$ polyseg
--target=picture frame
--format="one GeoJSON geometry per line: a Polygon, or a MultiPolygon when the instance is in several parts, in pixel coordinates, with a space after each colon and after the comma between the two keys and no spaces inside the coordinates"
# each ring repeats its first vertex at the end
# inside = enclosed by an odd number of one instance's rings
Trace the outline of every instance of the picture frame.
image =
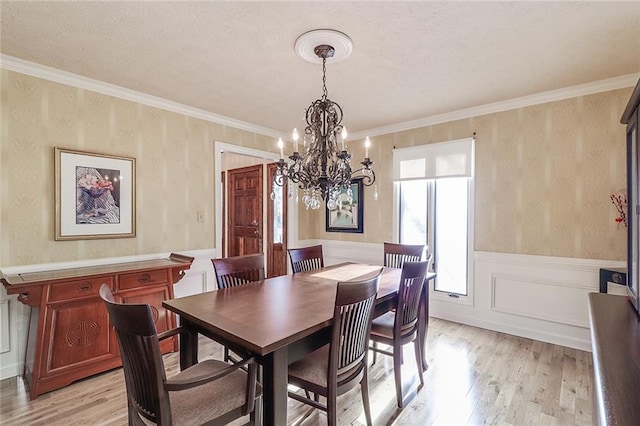
{"type": "Polygon", "coordinates": [[[69,240],[124,238],[136,237],[135,178],[135,159],[131,158],[90,152],[79,151],[55,147],[55,241],[69,240]]]}
{"type": "Polygon", "coordinates": [[[332,211],[325,206],[326,214],[326,232],[363,233],[364,205],[363,206],[364,196],[363,183],[361,178],[351,180],[352,201],[350,203],[348,200],[347,190],[342,189],[338,197],[338,207],[332,211]]]}

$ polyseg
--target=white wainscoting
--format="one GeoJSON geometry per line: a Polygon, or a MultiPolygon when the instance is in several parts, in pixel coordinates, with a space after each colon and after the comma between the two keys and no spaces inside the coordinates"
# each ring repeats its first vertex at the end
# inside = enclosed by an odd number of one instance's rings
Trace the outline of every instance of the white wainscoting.
{"type": "Polygon", "coordinates": [[[15,376],[21,373],[22,369],[26,336],[27,325],[29,318],[30,308],[17,301],[17,296],[7,296],[4,286],[0,286],[0,342],[1,346],[0,353],[0,380],[6,378],[15,376]]]}
{"type": "Polygon", "coordinates": [[[209,250],[202,250],[190,252],[179,252],[195,258],[189,270],[185,271],[184,275],[177,285],[174,285],[174,297],[182,297],[216,289],[215,276],[213,266],[211,259],[216,258],[218,254],[215,249],[209,250]]]}
{"type": "MultiPolygon", "coordinates": [[[[430,303],[430,316],[579,349],[590,351],[587,293],[598,291],[600,267],[626,267],[625,262],[479,252],[474,253],[473,300],[471,305],[464,305],[453,300],[432,297],[430,303]]],[[[0,355],[0,379],[16,376],[21,373],[30,308],[21,305],[14,296],[8,297],[2,288],[0,296],[0,350],[10,349],[0,355]]],[[[302,247],[322,243],[326,265],[355,261],[381,265],[383,257],[383,245],[379,243],[359,243],[329,240],[306,240],[294,242],[290,247],[302,247]]],[[[176,298],[215,289],[215,276],[210,259],[218,257],[215,249],[179,252],[194,257],[194,263],[174,289],[176,298]]],[[[36,265],[1,269],[5,273],[31,272],[166,257],[168,253],[57,264],[36,265]]],[[[610,293],[624,294],[624,286],[609,285],[610,293]]]]}
{"type": "MultiPolygon", "coordinates": [[[[483,328],[570,347],[587,351],[591,351],[588,312],[588,293],[599,291],[599,269],[605,267],[626,268],[626,262],[591,259],[583,259],[482,252],[474,252],[473,300],[469,306],[452,299],[435,296],[430,299],[430,316],[483,328]]],[[[299,247],[322,243],[326,264],[333,264],[351,260],[369,263],[381,263],[383,256],[383,244],[357,243],[327,240],[308,240],[297,242],[299,247]]],[[[624,286],[609,285],[609,293],[624,294],[624,286]]]]}
{"type": "MultiPolygon", "coordinates": [[[[30,308],[17,301],[17,296],[7,296],[3,286],[0,292],[0,380],[22,374],[24,359],[24,353],[28,328],[30,308]]],[[[216,289],[214,272],[211,259],[217,257],[217,253],[215,249],[192,251],[177,251],[181,254],[195,257],[190,269],[186,271],[183,277],[174,287],[175,296],[180,297],[216,289]]],[[[9,274],[53,270],[145,260],[168,257],[170,253],[161,253],[141,256],[129,256],[125,257],[38,265],[32,265],[21,267],[2,268],[2,273],[9,274]]]]}
{"type": "Polygon", "coordinates": [[[497,312],[571,325],[585,328],[589,327],[589,319],[587,313],[580,304],[565,303],[569,300],[586,300],[587,294],[594,289],[580,284],[546,281],[542,281],[534,278],[529,280],[514,276],[499,274],[494,274],[491,278],[491,310],[497,312]]]}
{"type": "Polygon", "coordinates": [[[0,353],[5,353],[10,351],[10,339],[9,316],[9,300],[0,300],[0,353]]]}
{"type": "Polygon", "coordinates": [[[376,243],[358,243],[330,240],[300,240],[295,246],[291,244],[290,248],[295,247],[305,247],[319,244],[323,245],[323,253],[325,265],[332,265],[344,262],[351,261],[374,264],[382,264],[383,260],[383,245],[376,243]]]}

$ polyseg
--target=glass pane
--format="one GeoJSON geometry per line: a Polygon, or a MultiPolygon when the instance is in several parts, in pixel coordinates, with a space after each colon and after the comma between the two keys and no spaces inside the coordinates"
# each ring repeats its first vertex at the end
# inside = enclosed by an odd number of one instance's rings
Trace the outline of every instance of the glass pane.
{"type": "Polygon", "coordinates": [[[274,211],[273,218],[273,244],[279,244],[283,242],[283,198],[284,188],[279,186],[274,181],[272,184],[273,207],[274,211]]]}
{"type": "Polygon", "coordinates": [[[400,243],[405,244],[425,244],[427,241],[427,180],[418,180],[414,181],[404,181],[400,183],[400,243]]]}
{"type": "Polygon", "coordinates": [[[447,178],[435,180],[435,241],[437,268],[437,275],[435,283],[435,290],[463,295],[467,295],[467,276],[468,196],[468,178],[447,178]]]}

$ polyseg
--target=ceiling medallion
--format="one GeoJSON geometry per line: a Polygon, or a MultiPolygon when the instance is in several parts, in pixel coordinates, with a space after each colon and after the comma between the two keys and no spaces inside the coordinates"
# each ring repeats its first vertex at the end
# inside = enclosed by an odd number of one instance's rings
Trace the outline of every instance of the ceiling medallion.
{"type": "MultiPolygon", "coordinates": [[[[304,130],[302,154],[298,151],[298,129],[293,129],[294,153],[285,160],[283,151],[284,143],[279,139],[280,158],[274,179],[276,185],[283,186],[287,181],[297,185],[303,192],[302,200],[308,209],[319,209],[323,199],[330,210],[338,208],[337,198],[342,193],[346,193],[349,203],[353,202],[353,195],[351,191],[351,179],[360,178],[365,186],[370,186],[375,183],[375,174],[372,168],[373,163],[368,156],[370,141],[368,136],[365,141],[365,156],[360,169],[353,171],[350,162],[351,155],[346,146],[347,130],[342,124],[343,113],[340,105],[330,100],[327,95],[326,80],[326,64],[344,59],[351,53],[353,45],[350,38],[341,32],[330,30],[314,30],[301,35],[295,43],[295,50],[300,57],[313,63],[323,63],[322,97],[312,102],[306,111],[306,126],[304,130]],[[307,136],[310,140],[307,145],[307,136]]],[[[273,190],[270,197],[276,198],[273,190]]],[[[377,189],[373,195],[377,200],[377,189]]]]}

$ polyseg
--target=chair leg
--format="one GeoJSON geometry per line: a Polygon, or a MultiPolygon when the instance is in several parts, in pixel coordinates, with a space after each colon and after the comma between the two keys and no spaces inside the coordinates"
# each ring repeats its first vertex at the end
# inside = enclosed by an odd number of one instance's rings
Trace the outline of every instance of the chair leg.
{"type": "Polygon", "coordinates": [[[424,386],[423,371],[422,364],[421,366],[422,360],[421,346],[419,343],[418,337],[414,342],[414,346],[416,359],[416,366],[418,373],[420,381],[421,387],[424,386]]]}
{"type": "Polygon", "coordinates": [[[254,409],[250,414],[250,422],[254,425],[258,426],[262,426],[262,417],[263,419],[262,412],[262,398],[257,398],[255,404],[254,409]]]}
{"type": "Polygon", "coordinates": [[[372,361],[372,365],[376,363],[377,357],[377,351],[378,345],[377,341],[373,341],[373,346],[374,350],[372,351],[373,353],[372,361]]]}
{"type": "Polygon", "coordinates": [[[328,395],[327,398],[327,416],[328,426],[337,426],[337,401],[334,393],[333,398],[328,395]]]}
{"type": "Polygon", "coordinates": [[[402,388],[401,377],[401,371],[402,361],[401,357],[402,351],[402,346],[398,345],[397,347],[394,347],[393,361],[394,365],[394,375],[396,388],[397,400],[397,404],[399,408],[403,408],[402,388]]]}
{"type": "Polygon", "coordinates": [[[361,382],[360,381],[364,409],[366,418],[367,426],[371,426],[372,425],[370,405],[369,395],[368,382],[368,373],[366,367],[361,382]]]}

